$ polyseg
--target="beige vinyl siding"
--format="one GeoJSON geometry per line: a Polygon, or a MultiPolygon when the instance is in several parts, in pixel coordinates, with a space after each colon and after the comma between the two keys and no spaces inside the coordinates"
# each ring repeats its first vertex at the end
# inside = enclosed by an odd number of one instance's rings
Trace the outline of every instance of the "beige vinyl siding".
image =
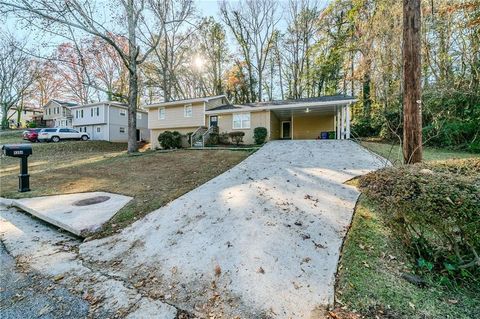
{"type": "Polygon", "coordinates": [[[275,113],[270,111],[270,139],[272,140],[276,139],[280,139],[281,131],[281,123],[277,116],[276,117],[275,113]]]}
{"type": "Polygon", "coordinates": [[[257,112],[250,112],[250,129],[233,129],[233,114],[218,114],[218,124],[219,130],[222,134],[223,132],[242,131],[246,133],[243,139],[244,144],[254,144],[253,132],[256,127],[264,127],[270,130],[270,111],[261,111],[257,112]]]}
{"type": "Polygon", "coordinates": [[[148,110],[148,125],[149,129],[170,129],[172,130],[182,128],[195,127],[197,128],[204,125],[204,102],[192,103],[192,117],[184,117],[184,105],[166,106],[165,109],[165,119],[159,119],[159,108],[152,108],[148,110]]]}
{"type": "Polygon", "coordinates": [[[293,129],[292,131],[293,135],[293,139],[314,139],[318,138],[323,131],[335,131],[334,119],[334,115],[306,115],[298,116],[298,115],[293,117],[293,129]]]}

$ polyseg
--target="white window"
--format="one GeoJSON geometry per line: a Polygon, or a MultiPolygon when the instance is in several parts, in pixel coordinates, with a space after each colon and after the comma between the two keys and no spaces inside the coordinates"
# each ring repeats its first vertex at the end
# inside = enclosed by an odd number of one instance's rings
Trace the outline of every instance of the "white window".
{"type": "Polygon", "coordinates": [[[97,107],[96,110],[96,116],[99,116],[99,107],[97,107]]]}
{"type": "Polygon", "coordinates": [[[76,116],[77,119],[79,117],[78,112],[80,111],[76,110],[76,114],[75,112],[76,116]]]}
{"type": "Polygon", "coordinates": [[[119,133],[125,133],[125,127],[120,127],[119,131],[121,132],[119,133]]]}
{"type": "Polygon", "coordinates": [[[249,129],[250,127],[250,113],[239,113],[237,114],[233,114],[233,129],[249,129]]]}
{"type": "Polygon", "coordinates": [[[136,116],[137,120],[141,120],[142,118],[142,114],[138,112],[137,111],[136,116]]]}
{"type": "Polygon", "coordinates": [[[82,118],[84,117],[84,113],[83,108],[80,112],[81,119],[82,118]]]}
{"type": "Polygon", "coordinates": [[[96,130],[99,134],[101,130],[101,128],[99,127],[97,127],[96,130]]]}
{"type": "Polygon", "coordinates": [[[95,116],[94,115],[94,108],[91,108],[91,117],[95,116]]]}
{"type": "Polygon", "coordinates": [[[184,106],[184,117],[192,117],[192,111],[193,113],[192,106],[191,104],[190,104],[188,104],[184,106]]]}
{"type": "Polygon", "coordinates": [[[126,111],[122,109],[120,109],[119,112],[120,116],[126,116],[126,111]]]}
{"type": "Polygon", "coordinates": [[[158,114],[158,119],[160,120],[164,120],[165,118],[165,114],[166,112],[165,107],[161,107],[160,109],[159,107],[158,114]]]}

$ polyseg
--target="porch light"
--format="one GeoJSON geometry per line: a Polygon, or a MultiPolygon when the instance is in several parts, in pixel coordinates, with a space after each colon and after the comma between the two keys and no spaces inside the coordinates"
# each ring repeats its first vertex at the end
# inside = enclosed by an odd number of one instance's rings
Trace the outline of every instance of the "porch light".
{"type": "Polygon", "coordinates": [[[307,107],[305,111],[306,113],[310,112],[310,109],[308,108],[307,107]]]}

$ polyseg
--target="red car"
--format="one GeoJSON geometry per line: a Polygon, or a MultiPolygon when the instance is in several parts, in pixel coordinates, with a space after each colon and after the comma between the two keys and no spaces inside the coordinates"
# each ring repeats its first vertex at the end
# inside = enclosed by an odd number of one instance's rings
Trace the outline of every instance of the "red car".
{"type": "Polygon", "coordinates": [[[24,132],[23,133],[23,139],[32,142],[37,142],[38,140],[38,131],[39,133],[40,129],[31,129],[24,132]]]}

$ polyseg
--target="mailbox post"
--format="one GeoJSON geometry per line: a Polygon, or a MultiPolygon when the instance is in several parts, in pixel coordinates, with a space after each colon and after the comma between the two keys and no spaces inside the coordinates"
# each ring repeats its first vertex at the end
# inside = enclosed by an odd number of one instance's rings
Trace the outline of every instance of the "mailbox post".
{"type": "Polygon", "coordinates": [[[4,155],[7,156],[20,158],[19,188],[18,191],[21,192],[25,192],[30,191],[29,185],[28,162],[28,158],[32,153],[32,149],[31,145],[27,144],[12,144],[8,145],[3,145],[2,150],[4,155]]]}

